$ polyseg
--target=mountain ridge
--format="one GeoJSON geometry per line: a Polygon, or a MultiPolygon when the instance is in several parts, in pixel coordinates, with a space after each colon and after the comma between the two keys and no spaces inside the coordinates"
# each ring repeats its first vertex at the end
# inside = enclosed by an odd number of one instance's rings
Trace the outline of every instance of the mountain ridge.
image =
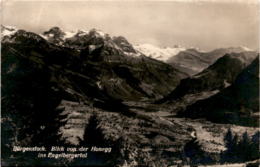
{"type": "Polygon", "coordinates": [[[180,115],[195,118],[201,118],[203,117],[214,122],[223,123],[230,123],[243,125],[248,126],[258,126],[259,124],[259,78],[259,55],[254,61],[238,74],[233,84],[214,95],[206,99],[200,100],[189,106],[188,106],[186,110],[180,113],[180,115]]]}
{"type": "Polygon", "coordinates": [[[158,101],[158,103],[162,103],[173,100],[173,101],[179,99],[188,94],[194,94],[206,91],[214,91],[218,90],[218,91],[232,84],[235,80],[238,74],[247,66],[254,60],[257,55],[256,53],[249,56],[247,54],[241,53],[231,53],[223,56],[216,60],[216,62],[211,65],[207,68],[205,69],[201,72],[191,77],[186,78],[182,80],[181,81],[179,85],[168,95],[162,99],[158,101]]]}
{"type": "MultiPolygon", "coordinates": [[[[37,47],[41,49],[42,54],[48,50],[57,52],[54,57],[47,56],[49,60],[59,64],[69,60],[72,61],[62,64],[74,69],[75,69],[74,65],[75,61],[82,61],[82,67],[79,66],[77,70],[83,70],[85,67],[84,63],[88,64],[88,66],[94,69],[98,69],[99,74],[102,70],[105,75],[98,76],[100,77],[96,82],[99,88],[106,89],[111,93],[115,92],[119,92],[115,90],[111,92],[112,88],[122,85],[129,85],[125,89],[128,90],[130,85],[132,91],[136,91],[146,96],[157,96],[162,93],[165,94],[176,86],[181,78],[186,77],[187,75],[165,63],[149,58],[135,51],[131,44],[123,37],[114,37],[112,38],[104,33],[98,32],[94,29],[79,36],[83,32],[78,32],[72,37],[68,39],[63,38],[65,33],[58,27],[54,27],[44,33],[45,38],[38,34],[18,29],[11,33],[2,37],[2,45],[14,45],[23,43],[24,44],[30,44],[32,48],[37,47]],[[149,83],[160,82],[164,83],[163,85],[156,84],[150,85],[149,83]],[[59,53],[69,56],[64,59],[59,53]],[[109,75],[112,80],[105,80],[109,75]],[[103,69],[99,66],[103,63],[103,69]],[[76,55],[70,57],[68,54],[76,55]],[[107,81],[112,81],[109,85],[107,81]],[[162,81],[162,80],[168,81],[166,82],[162,81]]],[[[120,90],[123,92],[123,86],[120,90]]],[[[88,75],[94,75],[89,73],[88,75]]]]}
{"type": "Polygon", "coordinates": [[[200,72],[212,64],[219,58],[229,53],[245,53],[249,55],[256,53],[257,52],[244,47],[229,47],[227,48],[221,48],[217,49],[207,52],[201,52],[195,49],[188,49],[184,51],[182,51],[176,55],[171,57],[167,61],[168,64],[171,64],[177,68],[182,69],[182,71],[188,72],[191,76],[200,72]]]}

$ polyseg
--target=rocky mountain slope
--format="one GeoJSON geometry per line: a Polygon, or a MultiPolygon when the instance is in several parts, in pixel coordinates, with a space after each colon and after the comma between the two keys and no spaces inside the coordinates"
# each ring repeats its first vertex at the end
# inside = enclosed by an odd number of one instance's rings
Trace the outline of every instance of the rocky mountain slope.
{"type": "Polygon", "coordinates": [[[228,86],[234,82],[238,74],[257,57],[257,53],[248,55],[250,54],[245,53],[241,52],[243,53],[235,53],[227,54],[220,58],[213,64],[208,67],[201,72],[191,77],[181,80],[180,84],[176,87],[173,92],[168,95],[164,98],[159,101],[161,103],[181,98],[186,95],[191,94],[202,93],[200,92],[218,91],[223,89],[228,86]]]}
{"type": "Polygon", "coordinates": [[[190,106],[182,113],[180,115],[193,118],[201,118],[203,117],[214,122],[240,124],[250,126],[257,126],[259,122],[259,76],[259,56],[254,61],[239,74],[236,78],[232,85],[224,89],[215,95],[209,98],[202,100],[198,101],[194,104],[190,106]]]}
{"type": "Polygon", "coordinates": [[[47,61],[53,61],[51,65],[65,66],[72,71],[90,77],[94,85],[99,89],[114,97],[134,99],[138,97],[157,97],[166,94],[176,86],[181,79],[187,76],[185,73],[181,72],[166,64],[147,57],[135,51],[132,46],[122,37],[116,37],[112,38],[108,35],[93,29],[88,32],[79,31],[73,35],[68,36],[68,32],[64,32],[57,27],[55,27],[44,33],[42,37],[36,34],[20,30],[10,36],[3,36],[3,49],[5,46],[13,48],[19,52],[21,52],[15,48],[19,43],[23,46],[25,42],[30,43],[36,42],[31,46],[36,48],[35,54],[38,54],[45,59],[50,59],[47,61]],[[56,56],[49,56],[52,54],[56,56]],[[46,57],[45,54],[49,54],[46,57]]]}

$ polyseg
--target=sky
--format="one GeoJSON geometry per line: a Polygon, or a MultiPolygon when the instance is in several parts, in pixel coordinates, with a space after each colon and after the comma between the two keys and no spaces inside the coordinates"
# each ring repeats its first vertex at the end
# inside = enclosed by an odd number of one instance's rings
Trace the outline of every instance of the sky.
{"type": "Polygon", "coordinates": [[[242,1],[222,0],[217,1],[205,0],[171,0],[159,1],[141,0],[137,1],[133,0],[114,1],[110,0],[96,1],[50,1],[46,0],[42,1],[27,1],[3,0],[1,12],[3,25],[10,25],[19,28],[38,33],[45,31],[54,26],[58,26],[67,31],[72,30],[83,29],[88,30],[94,28],[99,29],[113,36],[124,36],[133,44],[139,44],[148,43],[163,47],[169,46],[180,45],[187,47],[196,47],[207,51],[222,47],[241,46],[245,46],[253,49],[257,49],[259,45],[259,24],[260,18],[259,5],[258,0],[246,0],[242,1]]]}

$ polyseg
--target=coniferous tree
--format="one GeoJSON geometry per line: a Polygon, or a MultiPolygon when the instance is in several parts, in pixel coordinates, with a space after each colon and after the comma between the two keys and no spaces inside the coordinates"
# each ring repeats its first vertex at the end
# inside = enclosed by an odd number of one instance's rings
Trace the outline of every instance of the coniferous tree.
{"type": "Polygon", "coordinates": [[[239,157],[237,153],[238,153],[238,139],[239,141],[238,136],[239,135],[235,134],[232,140],[231,146],[231,150],[230,151],[232,155],[232,161],[234,162],[239,160],[239,157]]]}
{"type": "Polygon", "coordinates": [[[105,141],[103,133],[100,127],[98,127],[99,122],[98,121],[97,117],[94,113],[94,115],[90,116],[88,124],[86,126],[83,137],[83,141],[80,143],[83,145],[99,146],[107,144],[105,142],[105,141]]]}
{"type": "Polygon", "coordinates": [[[241,161],[246,161],[250,160],[251,154],[251,144],[250,139],[247,132],[245,132],[244,134],[243,132],[242,138],[238,144],[238,154],[240,157],[241,161]]]}
{"type": "Polygon", "coordinates": [[[240,161],[241,155],[240,157],[238,142],[239,144],[239,138],[237,134],[233,134],[230,128],[229,128],[224,138],[225,148],[226,146],[226,151],[223,152],[221,156],[221,162],[235,162],[240,161]]]}
{"type": "Polygon", "coordinates": [[[259,158],[259,131],[254,134],[250,141],[250,138],[247,132],[244,132],[241,139],[239,141],[237,134],[233,135],[230,129],[228,131],[224,138],[226,148],[227,148],[225,152],[221,155],[221,161],[224,162],[244,162],[254,160],[259,158]]]}
{"type": "Polygon", "coordinates": [[[84,133],[83,136],[83,140],[80,140],[80,146],[87,147],[89,148],[88,154],[88,158],[86,159],[76,159],[70,164],[71,166],[75,165],[80,166],[98,166],[102,164],[105,164],[105,159],[101,153],[100,155],[100,152],[91,151],[92,147],[103,147],[105,142],[104,136],[102,131],[100,127],[99,129],[99,122],[96,114],[95,113],[89,117],[88,122],[85,127],[84,133]]]}
{"type": "Polygon", "coordinates": [[[82,141],[80,141],[80,145],[89,147],[90,149],[93,147],[100,147],[111,148],[111,153],[93,152],[89,151],[89,155],[91,158],[80,160],[76,160],[72,163],[79,165],[79,166],[83,165],[98,165],[115,166],[122,163],[122,156],[120,151],[123,143],[123,139],[121,138],[120,138],[115,141],[111,141],[108,139],[106,139],[102,130],[99,126],[99,122],[98,118],[96,114],[93,114],[89,119],[88,124],[86,125],[82,141]]]}
{"type": "Polygon", "coordinates": [[[252,147],[252,158],[253,160],[258,159],[260,158],[259,147],[260,147],[259,143],[260,137],[260,133],[258,130],[252,137],[251,141],[252,147]]]}
{"type": "Polygon", "coordinates": [[[193,139],[187,143],[184,147],[184,153],[187,158],[189,158],[190,164],[191,165],[201,164],[208,163],[211,161],[209,157],[205,155],[205,153],[202,149],[201,145],[199,143],[195,137],[194,139],[193,139]]]}
{"type": "Polygon", "coordinates": [[[225,145],[227,149],[227,150],[231,150],[233,144],[232,143],[233,139],[233,135],[231,129],[229,128],[224,138],[225,145]]]}
{"type": "Polygon", "coordinates": [[[229,128],[225,136],[224,137],[224,141],[226,149],[227,150],[223,153],[222,157],[222,161],[225,162],[231,162],[235,160],[235,155],[236,153],[234,151],[234,140],[238,140],[236,139],[234,139],[233,134],[230,128],[229,128]]]}

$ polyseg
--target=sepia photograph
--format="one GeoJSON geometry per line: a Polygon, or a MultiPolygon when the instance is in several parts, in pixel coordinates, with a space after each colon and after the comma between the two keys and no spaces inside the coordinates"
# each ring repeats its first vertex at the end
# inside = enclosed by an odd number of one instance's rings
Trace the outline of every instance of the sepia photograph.
{"type": "Polygon", "coordinates": [[[2,0],[0,9],[1,23],[1,167],[8,167],[213,167],[260,167],[259,89],[260,0],[54,0],[2,0]]]}

